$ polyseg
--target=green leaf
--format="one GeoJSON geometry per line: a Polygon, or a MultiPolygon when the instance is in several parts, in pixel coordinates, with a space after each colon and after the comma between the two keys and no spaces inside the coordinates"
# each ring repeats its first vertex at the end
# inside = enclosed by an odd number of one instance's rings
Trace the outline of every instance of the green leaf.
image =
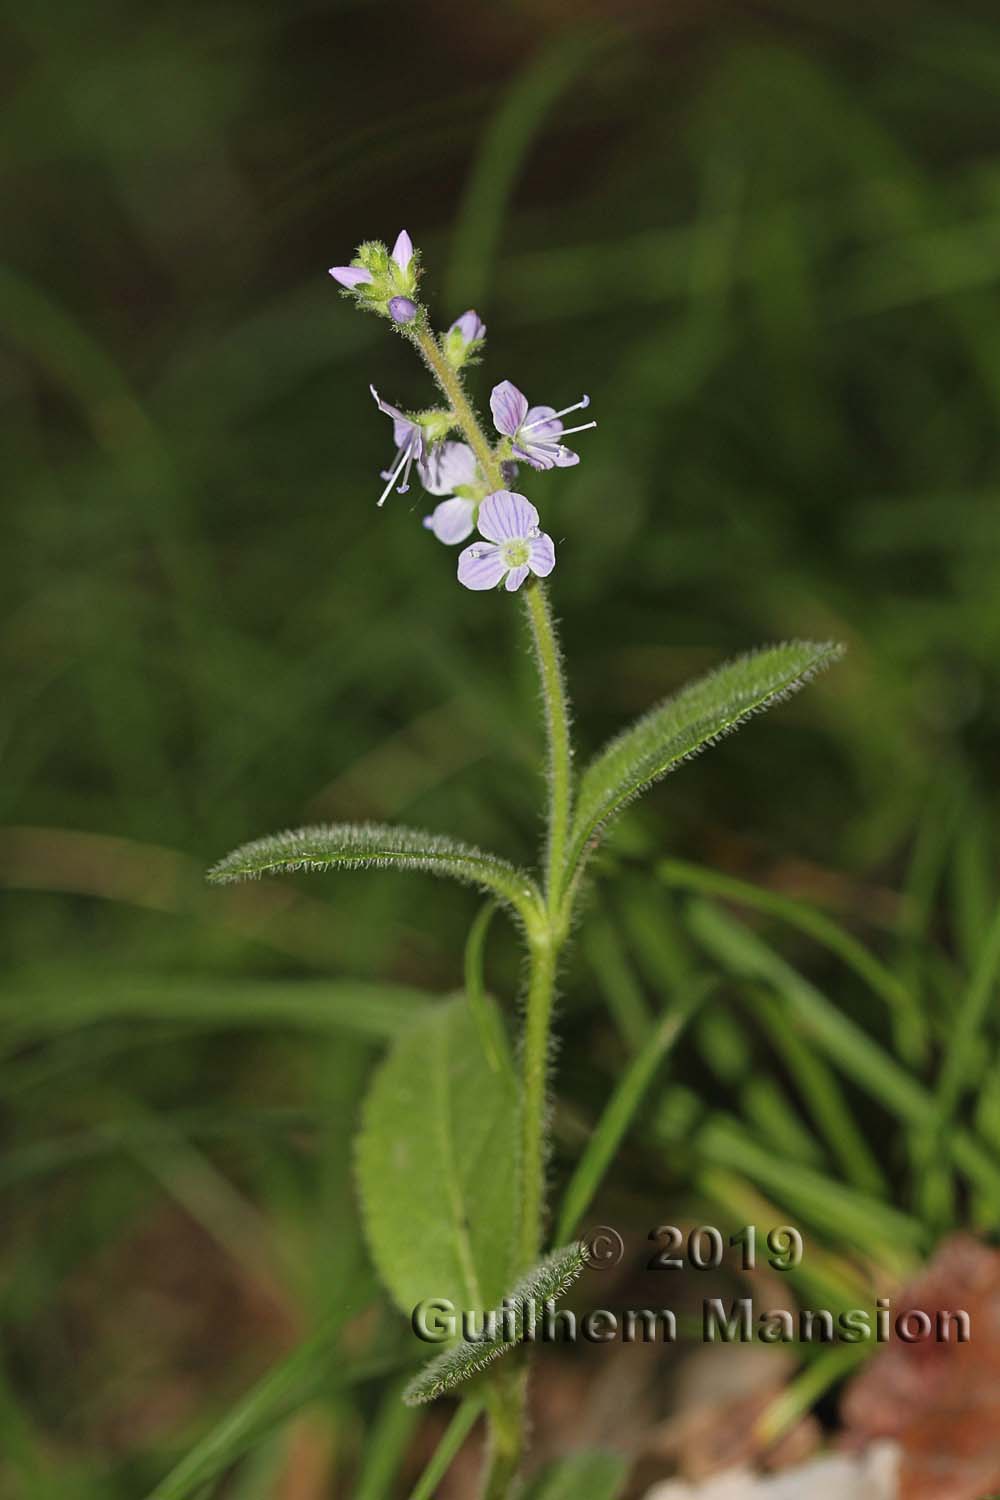
{"type": "Polygon", "coordinates": [[[584,1248],[578,1241],[551,1254],[526,1275],[502,1301],[509,1310],[508,1321],[501,1316],[504,1311],[499,1297],[489,1304],[461,1304],[461,1310],[477,1311],[491,1307],[497,1311],[496,1337],[473,1340],[463,1340],[451,1346],[424,1367],[411,1381],[404,1393],[404,1400],[411,1405],[429,1402],[470,1378],[519,1345],[533,1311],[537,1317],[548,1300],[555,1300],[577,1280],[586,1264],[584,1248]],[[512,1338],[503,1337],[508,1331],[507,1321],[511,1323],[512,1338]]]}
{"type": "Polygon", "coordinates": [[[567,867],[567,880],[571,880],[610,820],[622,812],[628,803],[669,772],[745,722],[749,718],[795,692],[820,671],[840,658],[843,648],[833,643],[790,642],[737,658],[663,702],[610,742],[588,767],[581,780],[567,867]]]}
{"type": "Polygon", "coordinates": [[[409,1316],[417,1304],[431,1298],[450,1299],[459,1310],[492,1308],[515,1275],[514,1250],[517,1226],[518,1093],[509,1071],[489,1067],[471,1009],[460,999],[425,1012],[398,1040],[377,1072],[365,1102],[357,1150],[357,1170],[366,1234],[376,1267],[400,1308],[409,1316]]]}
{"type": "Polygon", "coordinates": [[[233,851],[209,871],[208,880],[217,884],[257,878],[265,874],[342,869],[391,868],[428,872],[448,876],[475,886],[518,911],[528,921],[541,901],[533,877],[498,857],[443,835],[397,826],[367,823],[359,824],[319,825],[285,832],[255,840],[233,851]]]}
{"type": "Polygon", "coordinates": [[[622,1455],[595,1450],[575,1453],[548,1466],[537,1475],[524,1492],[523,1500],[616,1500],[623,1490],[628,1470],[627,1460],[622,1455]]]}

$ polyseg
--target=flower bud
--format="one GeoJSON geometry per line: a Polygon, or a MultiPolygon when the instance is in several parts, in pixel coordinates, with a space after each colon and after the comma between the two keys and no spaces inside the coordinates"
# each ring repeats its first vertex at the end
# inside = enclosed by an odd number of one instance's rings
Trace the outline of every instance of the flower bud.
{"type": "Polygon", "coordinates": [[[455,321],[444,336],[444,350],[446,357],[453,368],[458,369],[473,358],[484,342],[486,333],[485,325],[474,310],[470,309],[455,321]]]}
{"type": "Polygon", "coordinates": [[[388,304],[389,313],[393,321],[398,324],[407,324],[412,322],[417,314],[417,306],[410,298],[401,295],[392,297],[388,304]]]}

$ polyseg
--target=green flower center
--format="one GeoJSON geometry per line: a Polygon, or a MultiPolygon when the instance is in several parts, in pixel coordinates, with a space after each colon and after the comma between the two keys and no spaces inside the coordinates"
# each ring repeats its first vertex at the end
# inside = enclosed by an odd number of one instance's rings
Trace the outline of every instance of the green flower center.
{"type": "Polygon", "coordinates": [[[530,551],[528,542],[523,540],[513,540],[503,544],[503,559],[508,567],[515,568],[523,565],[528,562],[530,551]]]}

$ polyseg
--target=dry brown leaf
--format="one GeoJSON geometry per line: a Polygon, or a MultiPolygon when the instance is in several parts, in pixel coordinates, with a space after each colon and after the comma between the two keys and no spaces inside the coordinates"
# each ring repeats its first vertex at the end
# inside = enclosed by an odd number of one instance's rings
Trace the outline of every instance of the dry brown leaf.
{"type": "Polygon", "coordinates": [[[909,1309],[920,1309],[935,1322],[938,1311],[968,1311],[972,1336],[968,1343],[932,1339],[911,1345],[895,1339],[877,1354],[848,1388],[841,1408],[849,1439],[858,1444],[880,1437],[894,1438],[902,1446],[899,1500],[981,1500],[1000,1488],[1000,1253],[965,1234],[947,1240],[918,1278],[893,1300],[893,1317],[909,1309]]]}

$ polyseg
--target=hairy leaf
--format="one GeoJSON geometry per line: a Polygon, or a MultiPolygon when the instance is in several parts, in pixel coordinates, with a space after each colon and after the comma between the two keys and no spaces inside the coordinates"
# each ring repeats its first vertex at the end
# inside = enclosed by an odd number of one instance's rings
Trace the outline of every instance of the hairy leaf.
{"type": "Polygon", "coordinates": [[[270,873],[340,869],[395,868],[441,874],[474,885],[525,915],[539,898],[531,876],[498,857],[446,836],[398,826],[369,823],[310,826],[258,839],[236,849],[211,869],[207,878],[215,884],[255,878],[270,873]]]}
{"type": "Polygon", "coordinates": [[[427,1010],[398,1039],[374,1079],[365,1102],[357,1150],[357,1170],[366,1235],[378,1272],[407,1316],[419,1302],[434,1298],[450,1299],[458,1309],[492,1308],[514,1275],[517,1208],[518,1093],[511,1072],[488,1064],[472,1012],[463,999],[427,1010]]]}
{"type": "Polygon", "coordinates": [[[524,1493],[523,1500],[616,1500],[623,1490],[629,1465],[622,1455],[600,1450],[587,1450],[572,1454],[545,1467],[532,1481],[524,1493]]]}
{"type": "MultiPolygon", "coordinates": [[[[521,1343],[527,1329],[543,1317],[545,1302],[556,1299],[576,1281],[586,1265],[584,1246],[575,1242],[551,1254],[526,1275],[503,1300],[507,1312],[499,1300],[487,1305],[496,1309],[496,1330],[488,1326],[482,1331],[493,1336],[472,1340],[464,1339],[448,1348],[428,1364],[411,1380],[404,1393],[404,1400],[412,1405],[428,1402],[470,1378],[521,1343]]],[[[476,1326],[482,1328],[484,1305],[479,1308],[471,1306],[467,1310],[481,1312],[476,1326]]]]}
{"type": "Polygon", "coordinates": [[[604,826],[642,792],[685,761],[738,727],[752,716],[793,693],[842,654],[842,648],[834,643],[789,642],[738,658],[670,697],[610,742],[587,768],[581,781],[567,870],[570,879],[585,856],[589,846],[596,843],[604,826]]]}

